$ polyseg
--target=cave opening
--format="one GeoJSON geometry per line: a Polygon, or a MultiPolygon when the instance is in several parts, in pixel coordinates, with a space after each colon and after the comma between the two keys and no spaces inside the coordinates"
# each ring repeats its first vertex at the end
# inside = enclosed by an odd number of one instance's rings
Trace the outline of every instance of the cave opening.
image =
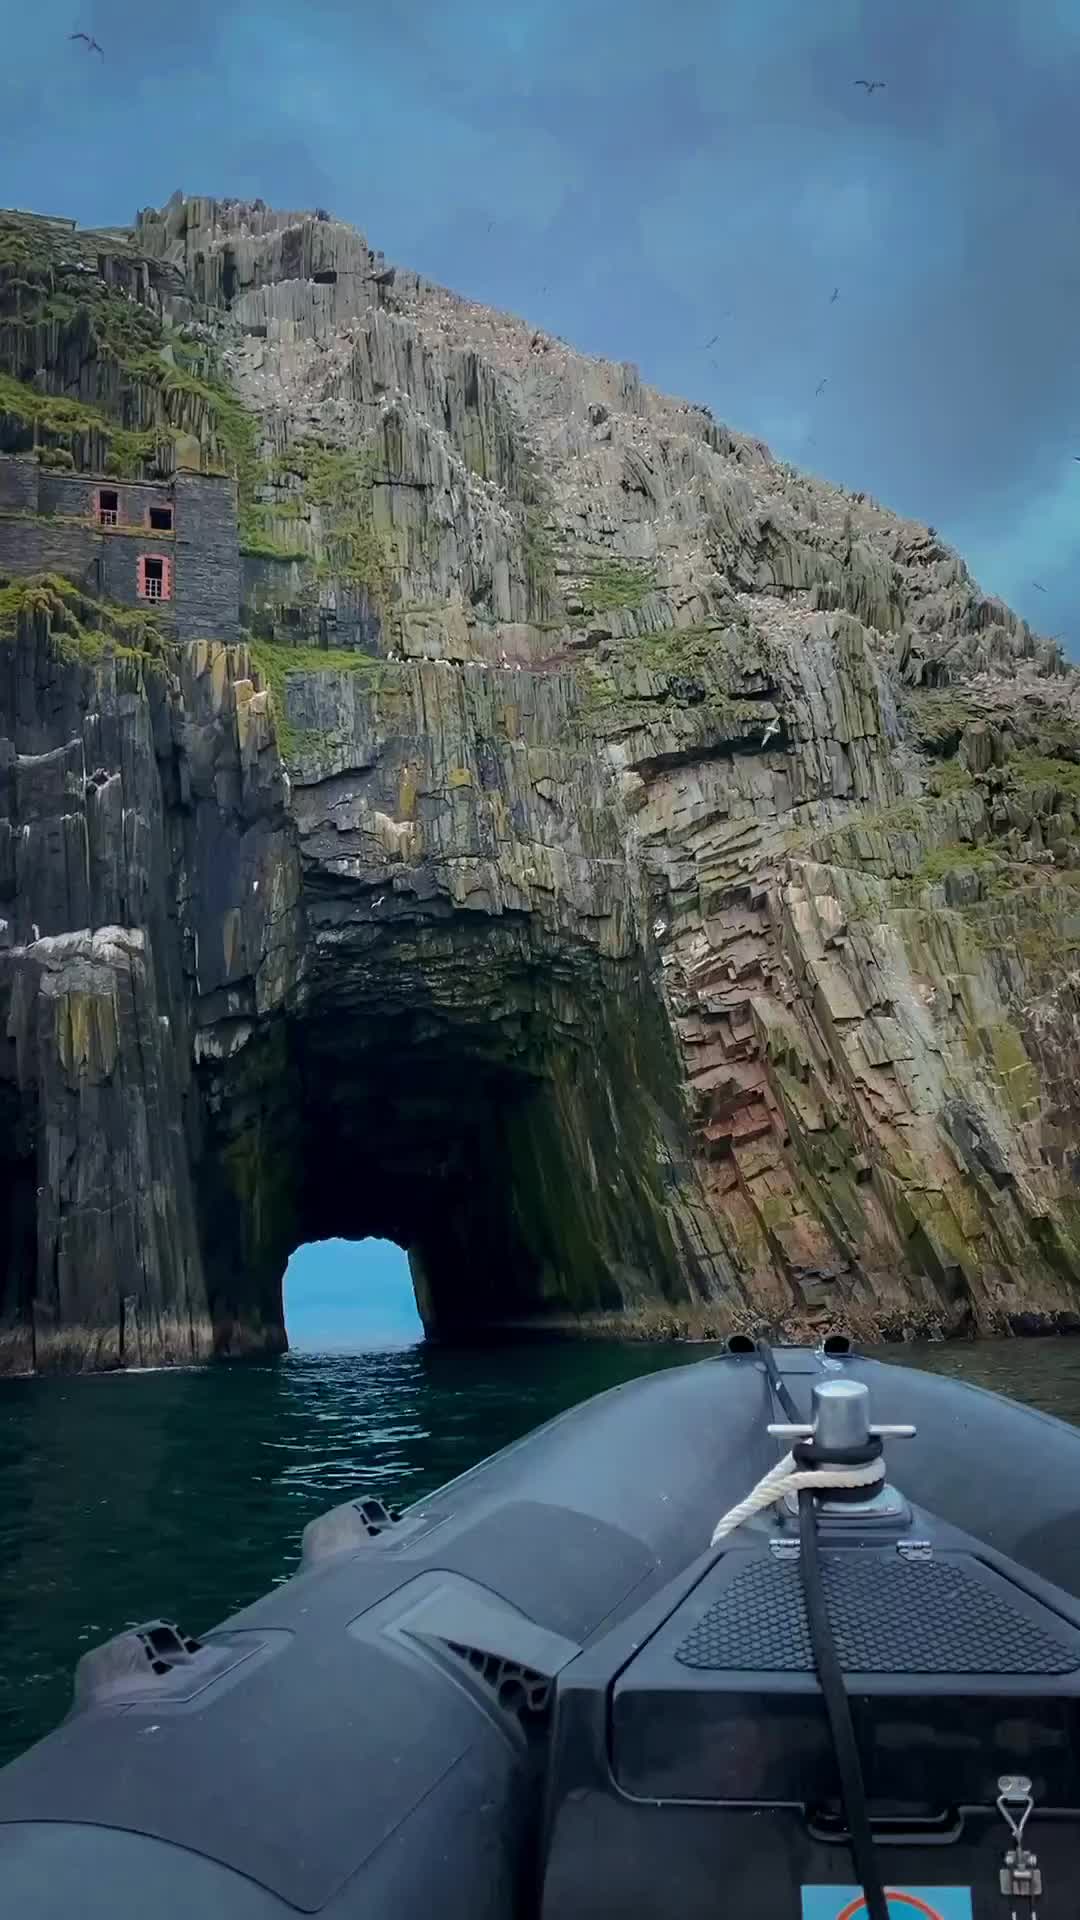
{"type": "Polygon", "coordinates": [[[418,1313],[429,1338],[468,1344],[632,1306],[636,1298],[685,1298],[700,1265],[692,1230],[674,1205],[685,1172],[679,1115],[666,1109],[670,1075],[651,1008],[622,973],[617,997],[582,990],[593,982],[530,964],[495,968],[490,933],[482,953],[460,940],[383,940],[343,966],[343,941],[326,987],[313,967],[302,1007],[245,1035],[234,1055],[207,1063],[206,1106],[213,1121],[198,1176],[204,1259],[217,1350],[225,1355],[286,1346],[290,1256],[310,1243],[386,1241],[407,1252],[418,1313]]]}
{"type": "Polygon", "coordinates": [[[416,1345],[425,1333],[417,1310],[413,1280],[406,1251],[394,1242],[370,1237],[360,1242],[335,1239],[304,1243],[291,1254],[282,1284],[284,1324],[290,1350],[303,1353],[348,1353],[416,1345]]]}
{"type": "Polygon", "coordinates": [[[284,1345],[283,1283],[296,1249],[313,1244],[381,1242],[407,1249],[416,1305],[426,1330],[442,1337],[470,1339],[476,1329],[515,1315],[536,1292],[536,1251],[518,1221],[523,1174],[541,1173],[535,1155],[517,1145],[538,1091],[528,1077],[448,1043],[414,1016],[387,1017],[376,1035],[366,1021],[312,1020],[291,1024],[248,1044],[222,1106],[229,1128],[215,1159],[224,1185],[206,1250],[213,1316],[229,1352],[252,1337],[255,1345],[284,1345]]]}

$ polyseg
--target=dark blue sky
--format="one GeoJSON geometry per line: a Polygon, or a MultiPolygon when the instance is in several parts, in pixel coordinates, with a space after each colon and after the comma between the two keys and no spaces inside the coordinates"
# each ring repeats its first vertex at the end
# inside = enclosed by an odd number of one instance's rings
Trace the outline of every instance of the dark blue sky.
{"type": "Polygon", "coordinates": [[[423,1338],[406,1257],[399,1247],[385,1240],[368,1239],[358,1243],[330,1240],[304,1246],[293,1253],[284,1280],[284,1309],[288,1336],[293,1349],[322,1351],[367,1349],[375,1346],[411,1344],[423,1338]]]}
{"type": "Polygon", "coordinates": [[[982,582],[1080,655],[1080,220],[1080,0],[415,0],[260,0],[257,7],[210,0],[154,8],[128,0],[39,0],[8,9],[0,90],[0,200],[112,223],[173,191],[260,196],[277,205],[324,206],[359,225],[387,255],[486,302],[521,312],[587,350],[636,361],[648,379],[767,439],[776,452],[934,524],[962,550],[982,582]],[[103,62],[66,35],[90,30],[106,49],[103,62]],[[888,83],[870,97],[852,82],[863,76],[888,83]]]}

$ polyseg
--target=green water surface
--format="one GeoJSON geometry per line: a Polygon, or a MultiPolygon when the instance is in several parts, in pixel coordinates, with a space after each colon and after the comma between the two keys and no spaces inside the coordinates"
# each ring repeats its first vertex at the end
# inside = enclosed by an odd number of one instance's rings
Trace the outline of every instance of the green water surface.
{"type": "MultiPolygon", "coordinates": [[[[301,1530],[313,1516],[351,1495],[373,1494],[406,1505],[577,1401],[635,1375],[703,1356],[709,1349],[570,1342],[474,1352],[416,1348],[343,1356],[289,1355],[269,1365],[0,1382],[0,1762],[56,1724],[70,1705],[72,1671],[80,1653],[131,1623],[161,1615],[197,1634],[289,1575],[297,1563],[301,1530]]],[[[1039,1340],[889,1350],[887,1355],[980,1382],[1080,1424],[1080,1342],[1039,1340]]]]}

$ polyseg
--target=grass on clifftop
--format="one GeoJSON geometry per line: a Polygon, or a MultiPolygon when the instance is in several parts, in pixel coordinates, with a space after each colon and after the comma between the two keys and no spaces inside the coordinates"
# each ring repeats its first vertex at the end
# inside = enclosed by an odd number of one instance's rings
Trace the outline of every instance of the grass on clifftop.
{"type": "Polygon", "coordinates": [[[962,872],[975,873],[979,878],[982,900],[1003,898],[1018,886],[1016,866],[1001,849],[985,842],[957,843],[941,845],[927,853],[909,878],[892,880],[891,888],[894,904],[902,906],[916,906],[924,889],[942,883],[951,875],[962,872]]]}
{"type": "Polygon", "coordinates": [[[73,468],[75,464],[71,443],[95,435],[107,443],[106,470],[119,479],[139,478],[146,465],[158,461],[168,434],[151,429],[140,431],[123,428],[97,407],[64,397],[45,394],[5,373],[0,373],[0,416],[6,415],[31,428],[43,464],[73,468]]]}
{"type": "MultiPolygon", "coordinates": [[[[90,464],[78,441],[97,435],[107,443],[106,470],[120,478],[142,478],[148,464],[170,470],[174,436],[187,435],[199,442],[204,470],[235,473],[242,515],[253,503],[258,474],[258,426],[231,387],[212,344],[164,323],[156,310],[125,292],[123,267],[119,285],[103,278],[98,271],[103,242],[33,216],[0,216],[0,412],[32,428],[34,446],[50,460],[80,451],[82,467],[90,464]],[[27,364],[54,369],[59,383],[83,385],[95,361],[123,376],[119,394],[113,373],[99,383],[108,408],[42,392],[19,377],[27,364]]],[[[120,261],[131,258],[131,249],[118,239],[107,247],[120,261]]]]}
{"type": "Polygon", "coordinates": [[[577,562],[577,594],[588,617],[608,612],[636,609],[656,587],[655,570],[646,563],[613,556],[605,556],[577,562]]]}
{"type": "Polygon", "coordinates": [[[1011,755],[1006,766],[1016,783],[1027,788],[1050,787],[1069,799],[1080,800],[1080,766],[1073,762],[1028,752],[1011,755]]]}
{"type": "Polygon", "coordinates": [[[375,688],[379,683],[384,662],[358,652],[303,646],[293,647],[248,636],[248,649],[262,686],[270,691],[276,738],[281,756],[285,761],[297,759],[305,748],[322,738],[309,730],[295,728],[288,718],[287,683],[290,675],[300,673],[343,673],[364,675],[375,688]]]}
{"type": "MultiPolygon", "coordinates": [[[[0,215],[0,271],[13,275],[26,274],[26,284],[39,284],[44,271],[85,266],[96,267],[101,235],[97,229],[83,231],[62,220],[58,221],[36,213],[9,210],[0,215]],[[36,277],[32,283],[28,278],[32,273],[36,277]]],[[[130,255],[133,249],[122,237],[114,236],[111,243],[115,253],[130,255]]]]}

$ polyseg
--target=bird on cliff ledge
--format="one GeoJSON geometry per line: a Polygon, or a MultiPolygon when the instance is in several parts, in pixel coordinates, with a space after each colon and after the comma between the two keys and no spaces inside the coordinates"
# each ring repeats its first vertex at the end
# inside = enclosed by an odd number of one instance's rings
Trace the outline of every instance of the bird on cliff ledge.
{"type": "Polygon", "coordinates": [[[104,51],[95,39],[83,32],[77,32],[69,35],[69,40],[81,40],[86,43],[87,51],[97,51],[104,60],[104,51]]]}

